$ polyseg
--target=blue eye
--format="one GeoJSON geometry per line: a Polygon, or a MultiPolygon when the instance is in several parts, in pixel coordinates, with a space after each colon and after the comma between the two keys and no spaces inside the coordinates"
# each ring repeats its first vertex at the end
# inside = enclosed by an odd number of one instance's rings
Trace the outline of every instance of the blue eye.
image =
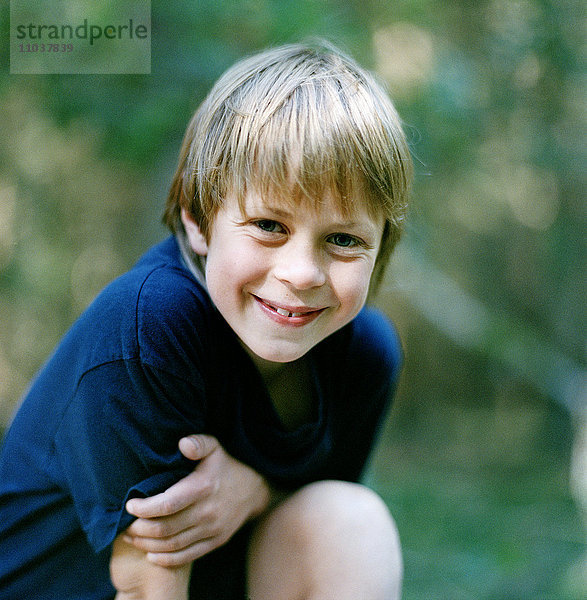
{"type": "Polygon", "coordinates": [[[352,247],[359,245],[360,241],[356,238],[348,234],[341,233],[337,233],[329,236],[328,241],[337,246],[345,248],[352,247]]]}
{"type": "Polygon", "coordinates": [[[255,225],[260,229],[265,232],[272,233],[279,233],[283,231],[283,229],[281,225],[275,221],[267,219],[263,219],[255,221],[255,225]]]}

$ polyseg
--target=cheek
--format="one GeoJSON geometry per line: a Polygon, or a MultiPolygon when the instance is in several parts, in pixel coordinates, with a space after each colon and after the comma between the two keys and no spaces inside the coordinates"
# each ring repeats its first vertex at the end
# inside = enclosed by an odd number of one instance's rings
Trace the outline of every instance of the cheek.
{"type": "Polygon", "coordinates": [[[356,264],[339,264],[331,270],[331,280],[334,292],[342,308],[349,312],[358,312],[364,304],[367,298],[372,270],[372,265],[364,263],[358,263],[356,264]]]}
{"type": "Polygon", "coordinates": [[[237,243],[233,240],[226,240],[226,242],[211,249],[206,260],[206,280],[211,295],[233,296],[241,293],[243,288],[249,283],[255,282],[263,273],[263,262],[251,252],[246,243],[237,243]]]}

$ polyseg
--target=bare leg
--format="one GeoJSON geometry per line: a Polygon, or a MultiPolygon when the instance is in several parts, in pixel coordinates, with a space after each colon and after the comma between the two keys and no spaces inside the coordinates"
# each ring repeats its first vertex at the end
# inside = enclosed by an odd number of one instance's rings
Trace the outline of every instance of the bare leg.
{"type": "Polygon", "coordinates": [[[400,545],[396,527],[385,505],[375,493],[360,485],[335,481],[323,481],[304,487],[276,508],[259,523],[251,542],[249,554],[249,593],[251,600],[369,600],[395,600],[400,598],[402,565],[400,545]]]}

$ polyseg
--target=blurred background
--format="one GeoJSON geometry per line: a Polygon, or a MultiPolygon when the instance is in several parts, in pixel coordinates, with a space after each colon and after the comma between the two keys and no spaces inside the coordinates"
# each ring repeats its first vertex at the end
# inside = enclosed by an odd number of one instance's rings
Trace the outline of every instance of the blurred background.
{"type": "Polygon", "coordinates": [[[405,555],[404,599],[570,600],[587,597],[584,518],[587,507],[585,408],[585,138],[584,3],[579,0],[300,0],[180,0],[152,5],[152,75],[9,75],[8,8],[3,6],[0,92],[0,428],[5,428],[32,376],[79,313],[108,281],[128,269],[146,248],[167,235],[159,220],[186,123],[212,83],[237,58],[267,46],[319,35],[333,42],[384,78],[403,118],[416,163],[416,176],[409,225],[375,302],[397,323],[405,347],[406,363],[398,395],[373,457],[366,481],[382,494],[398,522],[405,555]]]}

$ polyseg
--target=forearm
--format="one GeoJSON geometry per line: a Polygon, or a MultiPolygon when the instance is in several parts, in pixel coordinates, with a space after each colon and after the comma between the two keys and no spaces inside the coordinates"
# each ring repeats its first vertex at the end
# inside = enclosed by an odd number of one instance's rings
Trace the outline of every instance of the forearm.
{"type": "Polygon", "coordinates": [[[152,563],[147,560],[146,553],[125,542],[121,534],[114,542],[112,556],[110,562],[110,570],[112,582],[117,591],[116,600],[187,600],[191,563],[181,567],[163,567],[152,563]]]}

